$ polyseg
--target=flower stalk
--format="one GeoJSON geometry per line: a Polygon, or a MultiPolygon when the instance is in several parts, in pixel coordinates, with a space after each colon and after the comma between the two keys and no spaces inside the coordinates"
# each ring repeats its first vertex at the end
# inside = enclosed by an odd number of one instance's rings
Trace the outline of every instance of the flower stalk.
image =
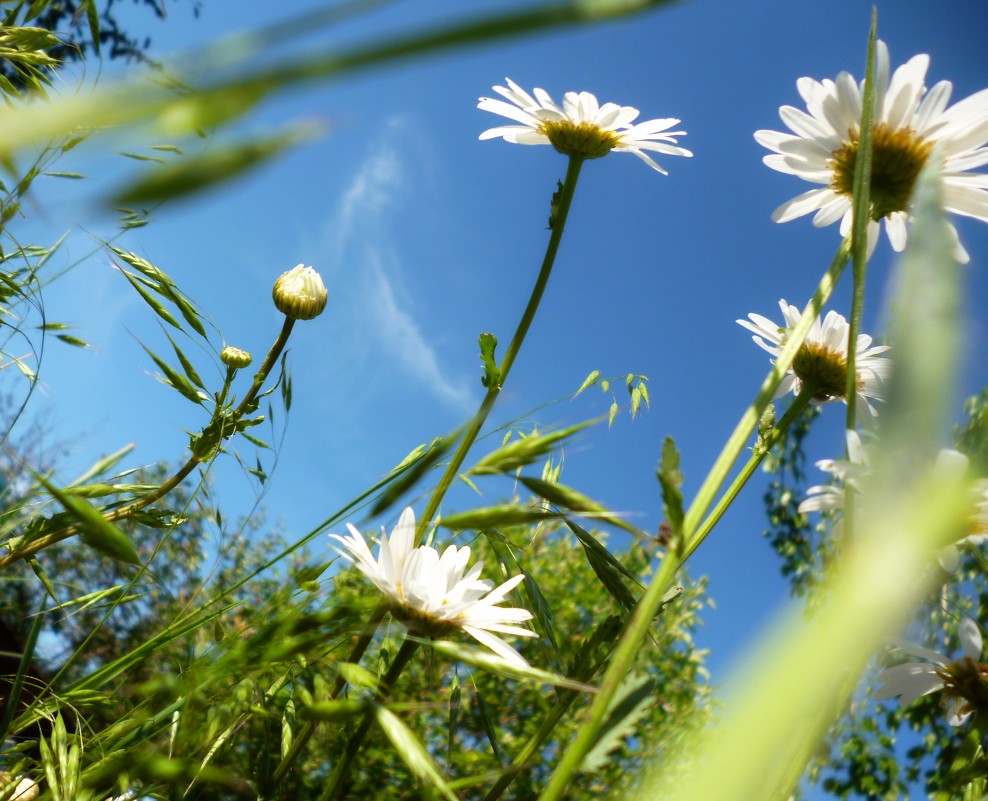
{"type": "Polygon", "coordinates": [[[535,317],[552,271],[584,159],[570,155],[565,179],[556,199],[549,240],[539,273],[528,302],[514,334],[498,367],[497,380],[491,382],[477,412],[467,427],[459,444],[429,501],[419,521],[416,542],[420,541],[431,524],[436,513],[494,405],[535,317]]]}

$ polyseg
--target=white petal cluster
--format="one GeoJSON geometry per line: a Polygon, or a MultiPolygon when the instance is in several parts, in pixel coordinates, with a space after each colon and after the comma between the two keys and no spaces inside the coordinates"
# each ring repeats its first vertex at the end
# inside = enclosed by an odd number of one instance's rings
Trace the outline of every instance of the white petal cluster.
{"type": "Polygon", "coordinates": [[[460,629],[504,659],[522,666],[528,665],[521,655],[497,635],[502,634],[531,637],[538,636],[533,632],[516,624],[532,619],[532,614],[525,609],[497,606],[523,579],[522,575],[513,577],[496,588],[488,581],[480,578],[483,565],[480,561],[467,571],[471,548],[450,545],[441,554],[430,546],[415,547],[415,516],[411,508],[405,508],[390,537],[381,536],[377,559],[373,556],[362,534],[348,523],[349,536],[329,535],[343,546],[337,549],[343,557],[354,564],[391,601],[398,615],[460,629]]]}
{"type": "MultiPolygon", "coordinates": [[[[988,88],[948,107],[953,84],[943,80],[927,91],[925,79],[930,60],[928,54],[917,55],[891,73],[888,49],[884,42],[877,42],[876,59],[872,196],[904,179],[906,192],[910,194],[918,169],[903,166],[900,154],[907,153],[906,163],[922,165],[932,152],[939,152],[943,195],[946,211],[988,222],[988,176],[972,171],[988,163],[988,88]]],[[[755,132],[755,140],[774,153],[763,158],[767,167],[821,185],[784,203],[773,214],[774,221],[785,222],[814,212],[813,224],[821,228],[840,220],[841,235],[848,235],[852,225],[852,198],[838,172],[844,167],[840,155],[856,148],[861,116],[863,83],[857,83],[851,74],[842,71],[835,80],[817,81],[806,76],[797,81],[797,90],[806,104],[806,112],[791,106],[780,107],[780,117],[792,133],[763,130],[755,132]]],[[[901,208],[880,212],[888,238],[896,252],[904,249],[907,239],[906,224],[909,214],[907,201],[901,208]]],[[[877,240],[880,225],[873,220],[868,228],[869,253],[877,240]]],[[[958,240],[954,256],[963,263],[970,259],[958,240]]]]}
{"type": "MultiPolygon", "coordinates": [[[[877,701],[899,696],[902,706],[909,706],[921,697],[946,689],[947,679],[952,673],[977,671],[982,649],[982,637],[978,625],[968,617],[959,623],[958,632],[964,655],[960,660],[952,661],[942,654],[916,645],[904,640],[894,640],[895,649],[924,661],[901,664],[882,670],[877,677],[881,685],[873,694],[877,701]]],[[[973,712],[970,702],[962,696],[951,693],[944,700],[949,724],[956,727],[962,725],[973,712]]]]}
{"type": "Polygon", "coordinates": [[[599,104],[597,98],[589,92],[567,92],[560,107],[543,89],[534,88],[533,97],[511,80],[506,78],[507,87],[493,86],[493,90],[509,102],[492,98],[480,98],[477,108],[506,117],[521,124],[499,126],[485,131],[478,137],[482,140],[500,137],[509,142],[532,145],[553,145],[562,153],[590,158],[600,157],[611,151],[633,153],[656,171],[668,173],[643,151],[679,156],[692,156],[691,152],[676,145],[676,137],[685,135],[684,131],[668,131],[681,121],[673,118],[651,120],[632,125],[640,112],[636,108],[611,103],[599,104]]]}
{"type": "MultiPolygon", "coordinates": [[[[855,366],[858,403],[873,416],[877,413],[870,401],[883,399],[885,383],[891,371],[891,360],[880,355],[889,350],[889,346],[872,346],[872,337],[859,333],[856,344],[855,366]]],[[[801,352],[813,352],[832,361],[832,367],[839,371],[841,362],[846,380],[849,328],[847,320],[835,311],[829,311],[822,321],[816,318],[801,348],[801,352]]],[[[788,335],[800,322],[803,313],[798,307],[790,305],[783,299],[779,303],[785,323],[783,327],[756,313],[748,314],[748,320],[736,320],[738,324],[752,332],[754,342],[774,357],[778,356],[788,335]]],[[[791,391],[798,395],[807,375],[799,376],[799,355],[777,390],[776,397],[780,397],[791,391]]],[[[815,396],[815,399],[825,402],[843,399],[836,386],[833,393],[815,396]]]]}
{"type": "MultiPolygon", "coordinates": [[[[861,490],[860,482],[871,472],[869,450],[856,431],[848,430],[846,436],[848,459],[826,459],[817,461],[816,466],[833,477],[838,483],[812,486],[807,489],[807,497],[799,504],[798,511],[802,513],[844,510],[847,490],[851,488],[857,495],[861,490]]],[[[952,574],[959,564],[959,555],[956,545],[967,544],[977,546],[988,541],[988,480],[980,479],[973,483],[971,493],[971,512],[968,516],[967,533],[955,543],[937,551],[938,560],[945,571],[952,574]]],[[[969,469],[969,458],[954,449],[942,449],[937,457],[934,469],[942,477],[963,481],[969,469]]],[[[840,522],[834,524],[833,536],[840,537],[840,522]]]]}

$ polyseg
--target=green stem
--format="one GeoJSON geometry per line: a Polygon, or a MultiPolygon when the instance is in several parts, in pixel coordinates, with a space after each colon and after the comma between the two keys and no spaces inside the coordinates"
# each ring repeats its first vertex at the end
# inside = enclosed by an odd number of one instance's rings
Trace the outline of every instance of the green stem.
{"type": "MultiPolygon", "coordinates": [[[[112,522],[124,520],[168,494],[178,486],[203,461],[193,454],[184,465],[152,492],[131,503],[104,514],[105,519],[112,522]]],[[[251,387],[233,414],[234,425],[246,413],[287,343],[295,322],[294,318],[286,317],[282,330],[270,349],[264,361],[254,377],[251,387]]],[[[74,524],[41,537],[18,549],[0,558],[0,570],[15,562],[78,533],[80,528],[74,524]]]]}
{"type": "Polygon", "coordinates": [[[564,754],[543,791],[538,797],[538,801],[558,801],[594,743],[600,728],[607,714],[609,706],[621,683],[625,679],[664,595],[671,584],[679,567],[679,560],[667,552],[651,584],[631,614],[625,630],[614,651],[611,662],[593,699],[585,721],[564,754]]]}
{"type": "MultiPolygon", "coordinates": [[[[368,710],[359,726],[347,741],[344,751],[331,776],[319,801],[335,801],[345,796],[345,780],[353,761],[360,749],[374,719],[373,710],[368,710]]],[[[385,701],[392,687],[418,648],[418,642],[406,639],[399,650],[386,675],[379,686],[377,694],[380,702],[385,701]]]]}
{"type": "MultiPolygon", "coordinates": [[[[289,751],[278,765],[272,780],[272,786],[278,786],[301,753],[315,732],[317,722],[307,720],[303,727],[295,738],[289,751]]],[[[372,640],[377,626],[387,612],[389,604],[382,602],[377,608],[368,622],[367,630],[358,640],[346,661],[352,663],[358,663],[372,640]]],[[[335,700],[340,694],[346,685],[346,680],[339,675],[328,698],[335,700]]]]}
{"type": "Polygon", "coordinates": [[[803,412],[813,397],[816,390],[804,384],[801,391],[792,402],[783,417],[764,438],[757,443],[748,461],[721,497],[714,508],[700,526],[685,548],[680,563],[685,562],[700,545],[726,511],[764,459],[798,416],[803,412]]]}
{"type": "MultiPolygon", "coordinates": [[[[538,801],[558,801],[593,744],[611,702],[630,667],[671,583],[684,560],[699,545],[700,523],[775,393],[823,306],[832,293],[850,255],[850,240],[848,236],[842,243],[796,327],[789,333],[770,373],[763,383],[755,400],[742,417],[721,453],[705,479],[685,516],[682,542],[685,546],[682,553],[667,552],[655,576],[631,615],[583,724],[561,759],[538,801]]],[[[792,421],[783,419],[787,426],[792,421]]]]}
{"type": "Polygon", "coordinates": [[[865,281],[868,254],[867,249],[868,229],[873,216],[870,195],[873,153],[873,122],[875,99],[874,77],[877,22],[877,9],[873,8],[872,21],[869,39],[857,154],[853,179],[853,220],[851,236],[852,246],[853,293],[847,345],[847,374],[846,397],[847,406],[846,429],[853,430],[856,426],[857,374],[855,366],[858,334],[863,312],[865,281]]]}
{"type": "Polygon", "coordinates": [[[789,334],[775,363],[773,369],[765,379],[754,401],[741,418],[697,493],[685,516],[683,533],[688,544],[693,538],[701,520],[709,508],[737,458],[745,446],[793,361],[807,334],[834,290],[850,256],[850,238],[845,238],[832,262],[802,314],[801,320],[789,334]]]}
{"type": "Polygon", "coordinates": [[[551,234],[539,274],[526,307],[512,339],[498,368],[498,375],[488,390],[478,410],[465,432],[458,447],[431,497],[425,510],[419,519],[415,541],[420,541],[429,527],[445,495],[457,474],[489,414],[509,373],[538,309],[552,270],[564,229],[583,162],[582,158],[570,156],[565,179],[559,192],[552,219],[551,234]]]}

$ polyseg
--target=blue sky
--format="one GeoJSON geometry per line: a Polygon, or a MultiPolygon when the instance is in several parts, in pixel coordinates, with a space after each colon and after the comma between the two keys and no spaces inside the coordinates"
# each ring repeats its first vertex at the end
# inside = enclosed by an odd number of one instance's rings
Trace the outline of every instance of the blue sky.
{"type": "MultiPolygon", "coordinates": [[[[281,325],[269,293],[276,275],[301,262],[319,269],[330,291],[325,315],[296,327],[290,353],[295,399],[288,428],[263,504],[290,539],[301,536],[377,479],[414,447],[463,423],[482,396],[476,336],[486,330],[508,343],[544,252],[549,198],[566,160],[551,150],[476,138],[500,119],[476,109],[477,99],[506,77],[559,98],[568,90],[591,90],[602,100],[641,108],[643,118],[680,117],[693,158],[659,157],[669,176],[659,175],[628,154],[614,154],[585,166],[547,297],[491,420],[567,424],[605,413],[611,399],[596,390],[569,400],[589,372],[647,374],[653,407],[634,423],[623,413],[610,431],[598,426],[566,450],[562,480],[653,530],[662,517],[655,471],[663,438],[672,434],[681,450],[689,499],[764,376],[769,359],[734,321],[753,311],[777,318],[780,297],[802,306],[840,243],[836,228],[814,229],[807,218],[777,226],[770,212],[809,186],[765,168],[753,131],[780,128],[779,105],[801,105],[794,81],[863,72],[871,4],[857,0],[814,2],[696,0],[607,25],[553,33],[396,65],[305,88],[268,102],[239,126],[241,131],[272,130],[301,121],[321,123],[325,134],[236,182],[153,212],[152,223],[117,241],[165,270],[206,309],[228,342],[261,356],[281,325]]],[[[42,370],[44,406],[57,440],[71,443],[70,464],[81,469],[104,453],[134,440],[133,465],[182,458],[186,434],[204,422],[203,413],[154,381],[138,339],[164,354],[168,347],[149,311],[93,247],[91,237],[113,233],[113,216],[98,202],[124,174],[142,166],[125,158],[99,156],[98,143],[65,159],[58,168],[86,172],[91,180],[70,185],[52,179],[37,192],[30,231],[39,243],[70,230],[61,264],[79,263],[44,295],[48,318],[71,323],[95,347],[83,353],[49,342],[42,370]]],[[[764,539],[760,478],[742,497],[689,565],[693,575],[707,574],[717,608],[708,611],[699,644],[711,649],[714,680],[723,681],[729,661],[788,596],[776,559],[764,539]]],[[[897,66],[919,51],[932,55],[927,84],[952,79],[955,101],[985,87],[988,15],[982,2],[898,0],[879,5],[879,30],[897,66]]],[[[120,5],[154,40],[154,55],[176,54],[238,27],[264,29],[286,5],[241,3],[233,20],[227,4],[205,0],[199,20],[185,3],[173,4],[165,24],[120,5]]],[[[988,305],[988,226],[962,219],[957,226],[969,252],[964,392],[987,385],[985,309],[988,305]]],[[[277,45],[274,56],[406,30],[448,13],[451,3],[394,3],[356,23],[277,45]]],[[[883,239],[870,266],[865,327],[879,336],[893,254],[883,239]]],[[[228,518],[250,510],[254,486],[230,459],[217,470],[218,493],[228,518]]],[[[840,452],[843,407],[831,406],[813,439],[817,459],[840,452]]],[[[448,510],[495,502],[513,489],[504,478],[483,482],[481,499],[464,490],[450,497],[448,510]]],[[[103,145],[110,154],[163,142],[148,138],[103,145]]],[[[849,287],[841,286],[833,307],[847,314],[849,287]]],[[[113,78],[122,66],[106,63],[101,79],[113,78]]],[[[190,152],[213,142],[180,143],[190,152]]],[[[295,1],[292,12],[319,5],[295,1]]]]}

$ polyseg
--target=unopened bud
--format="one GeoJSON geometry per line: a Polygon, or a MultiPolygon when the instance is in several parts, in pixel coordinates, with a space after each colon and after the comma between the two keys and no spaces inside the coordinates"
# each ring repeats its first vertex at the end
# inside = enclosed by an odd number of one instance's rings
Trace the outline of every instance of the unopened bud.
{"type": "Polygon", "coordinates": [[[220,356],[222,363],[230,367],[237,368],[244,368],[250,365],[252,361],[252,357],[250,353],[237,347],[227,346],[222,349],[220,356]]]}
{"type": "Polygon", "coordinates": [[[275,283],[273,290],[273,297],[276,308],[288,317],[305,320],[313,319],[323,311],[327,302],[328,294],[320,275],[312,268],[299,264],[294,268],[282,274],[275,283]]]}

